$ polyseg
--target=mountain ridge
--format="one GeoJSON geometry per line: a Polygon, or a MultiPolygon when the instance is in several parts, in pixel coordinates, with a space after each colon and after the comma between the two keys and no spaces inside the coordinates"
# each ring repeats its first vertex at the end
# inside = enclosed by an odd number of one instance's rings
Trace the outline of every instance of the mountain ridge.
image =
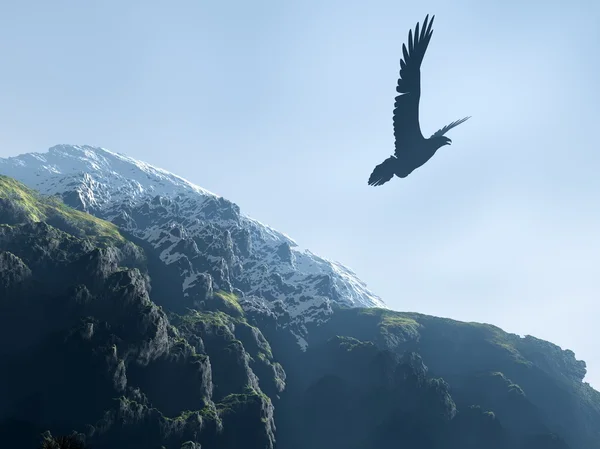
{"type": "Polygon", "coordinates": [[[0,171],[45,194],[60,196],[66,204],[114,223],[124,230],[160,250],[160,258],[166,266],[179,266],[183,297],[191,297],[199,290],[214,288],[267,299],[266,305],[274,310],[282,309],[276,305],[281,301],[283,311],[291,316],[298,342],[302,347],[306,346],[306,324],[315,320],[324,321],[330,315],[333,302],[348,306],[387,307],[379,297],[371,292],[352,270],[339,263],[318,256],[307,250],[302,250],[295,241],[285,234],[241,213],[239,206],[228,200],[167,171],[118,153],[100,147],[69,145],[55,145],[45,153],[30,153],[8,158],[0,158],[0,171]],[[205,272],[210,273],[211,279],[206,281],[205,272]]]}

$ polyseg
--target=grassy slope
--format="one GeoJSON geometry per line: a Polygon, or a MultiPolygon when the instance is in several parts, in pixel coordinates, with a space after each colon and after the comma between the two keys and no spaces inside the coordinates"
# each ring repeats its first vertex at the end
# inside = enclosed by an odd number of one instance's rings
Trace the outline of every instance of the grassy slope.
{"type": "Polygon", "coordinates": [[[76,210],[65,205],[59,198],[51,196],[44,196],[9,177],[0,175],[0,200],[8,200],[13,208],[22,214],[25,221],[38,222],[46,222],[60,229],[71,233],[75,233],[77,237],[89,238],[102,245],[121,244],[125,242],[115,225],[95,217],[87,213],[76,210]]]}

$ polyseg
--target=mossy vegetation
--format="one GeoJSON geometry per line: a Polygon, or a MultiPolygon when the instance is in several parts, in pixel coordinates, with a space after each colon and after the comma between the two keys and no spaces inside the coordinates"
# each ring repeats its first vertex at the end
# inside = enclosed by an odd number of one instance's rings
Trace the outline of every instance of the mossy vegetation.
{"type": "Polygon", "coordinates": [[[406,314],[385,309],[374,308],[372,309],[360,309],[359,315],[367,315],[374,316],[379,318],[379,327],[383,329],[390,330],[394,328],[398,328],[416,330],[420,327],[419,323],[413,318],[406,314]]]}
{"type": "Polygon", "coordinates": [[[164,418],[165,420],[170,421],[179,421],[183,423],[187,422],[190,418],[194,418],[195,416],[199,416],[204,419],[213,420],[217,420],[219,419],[216,407],[212,403],[199,410],[187,410],[182,412],[181,414],[174,418],[164,418]]]}
{"type": "Polygon", "coordinates": [[[507,384],[508,391],[519,395],[524,396],[525,394],[522,388],[508,379],[506,377],[502,372],[496,372],[498,371],[490,373],[491,377],[499,378],[504,382],[507,384]]]}
{"type": "Polygon", "coordinates": [[[222,399],[223,400],[216,404],[216,408],[219,414],[221,415],[236,411],[248,404],[257,401],[265,401],[270,403],[270,399],[264,393],[256,391],[253,387],[248,386],[243,393],[237,394],[231,394],[222,399]]]}
{"type": "Polygon", "coordinates": [[[356,349],[366,346],[373,346],[372,342],[364,342],[355,338],[351,337],[342,336],[338,336],[334,339],[338,342],[340,348],[343,348],[347,352],[351,352],[356,349]]]}
{"type": "Polygon", "coordinates": [[[453,335],[476,335],[496,347],[507,352],[516,361],[527,365],[531,363],[523,357],[518,349],[519,343],[522,339],[517,335],[508,333],[493,325],[482,323],[457,321],[452,319],[433,317],[416,313],[405,313],[376,308],[372,309],[359,309],[359,315],[377,317],[379,330],[384,333],[393,333],[398,330],[416,334],[433,326],[443,329],[446,334],[453,335]]]}
{"type": "Polygon", "coordinates": [[[329,325],[329,335],[348,335],[363,340],[378,341],[382,336],[387,344],[396,344],[404,342],[414,342],[439,340],[453,350],[459,350],[465,341],[482,343],[482,348],[494,348],[499,352],[504,353],[516,363],[529,368],[532,364],[530,358],[522,351],[527,341],[518,335],[508,333],[497,327],[489,324],[472,322],[463,322],[445,318],[436,317],[410,312],[399,312],[378,308],[370,308],[352,309],[341,308],[335,314],[329,325]]]}
{"type": "Polygon", "coordinates": [[[230,323],[234,323],[239,320],[221,311],[201,311],[189,308],[187,313],[183,314],[170,313],[169,315],[172,322],[176,327],[188,327],[192,329],[200,323],[203,323],[218,327],[227,327],[230,323]]]}
{"type": "Polygon", "coordinates": [[[228,306],[235,310],[238,313],[243,316],[244,312],[238,301],[238,296],[233,293],[226,292],[221,290],[214,292],[214,296],[221,300],[228,306]]]}
{"type": "Polygon", "coordinates": [[[250,401],[252,398],[258,396],[254,394],[244,394],[231,394],[225,397],[222,401],[217,404],[217,410],[221,413],[227,413],[233,411],[238,407],[250,401]]]}
{"type": "Polygon", "coordinates": [[[0,174],[0,201],[4,200],[11,209],[18,221],[28,222],[45,222],[59,229],[77,237],[88,238],[101,245],[112,245],[125,243],[125,239],[119,232],[115,225],[84,212],[76,210],[67,206],[57,196],[44,196],[29,188],[12,178],[0,174]]]}
{"type": "Polygon", "coordinates": [[[259,352],[256,357],[259,360],[263,362],[267,362],[270,358],[269,356],[262,352],[259,352]]]}
{"type": "Polygon", "coordinates": [[[419,329],[421,327],[420,323],[408,314],[393,311],[385,309],[374,308],[372,309],[359,309],[358,314],[359,317],[369,316],[378,321],[376,325],[381,336],[400,336],[404,340],[412,337],[418,335],[419,329]]]}

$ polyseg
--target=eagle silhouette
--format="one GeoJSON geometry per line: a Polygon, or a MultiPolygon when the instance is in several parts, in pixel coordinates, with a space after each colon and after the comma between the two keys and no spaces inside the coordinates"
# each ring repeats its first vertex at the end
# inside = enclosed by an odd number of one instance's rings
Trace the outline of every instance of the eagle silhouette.
{"type": "Polygon", "coordinates": [[[400,76],[396,90],[400,94],[395,99],[393,120],[395,140],[395,154],[377,165],[370,176],[368,184],[374,186],[379,186],[389,181],[395,175],[401,178],[405,178],[416,169],[426,163],[442,146],[450,145],[452,141],[443,134],[469,119],[469,116],[455,121],[438,130],[430,138],[424,138],[421,131],[419,122],[420,80],[420,67],[433,32],[432,27],[435,16],[430,19],[428,14],[420,31],[419,22],[415,26],[414,37],[411,29],[408,35],[408,50],[404,43],[402,47],[403,57],[400,61],[400,76]]]}

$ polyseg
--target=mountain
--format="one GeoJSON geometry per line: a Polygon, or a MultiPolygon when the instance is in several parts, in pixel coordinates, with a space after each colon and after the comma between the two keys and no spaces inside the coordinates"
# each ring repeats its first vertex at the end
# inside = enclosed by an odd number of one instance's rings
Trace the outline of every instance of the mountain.
{"type": "Polygon", "coordinates": [[[0,160],[0,173],[10,176],[45,194],[58,194],[68,205],[115,223],[124,231],[157,250],[171,277],[180,277],[180,292],[189,304],[199,293],[219,289],[229,292],[241,292],[259,307],[267,307],[275,313],[289,315],[288,322],[302,347],[306,346],[306,324],[313,321],[322,322],[332,313],[332,303],[348,306],[385,307],[381,299],[369,291],[366,286],[352,271],[340,264],[319,257],[306,250],[301,250],[291,238],[241,213],[237,205],[166,171],[105,149],[86,146],[59,145],[51,148],[47,153],[33,153],[0,160]]]}
{"type": "Polygon", "coordinates": [[[288,237],[240,214],[236,205],[163,171],[99,148],[58,146],[46,154],[25,155],[0,161],[0,184],[0,403],[0,447],[34,447],[42,441],[55,442],[52,436],[73,434],[96,449],[197,449],[201,448],[360,449],[415,447],[426,449],[600,449],[600,394],[584,382],[585,363],[576,359],[574,353],[542,340],[510,334],[489,324],[469,323],[386,309],[348,269],[298,249],[288,237]]]}

